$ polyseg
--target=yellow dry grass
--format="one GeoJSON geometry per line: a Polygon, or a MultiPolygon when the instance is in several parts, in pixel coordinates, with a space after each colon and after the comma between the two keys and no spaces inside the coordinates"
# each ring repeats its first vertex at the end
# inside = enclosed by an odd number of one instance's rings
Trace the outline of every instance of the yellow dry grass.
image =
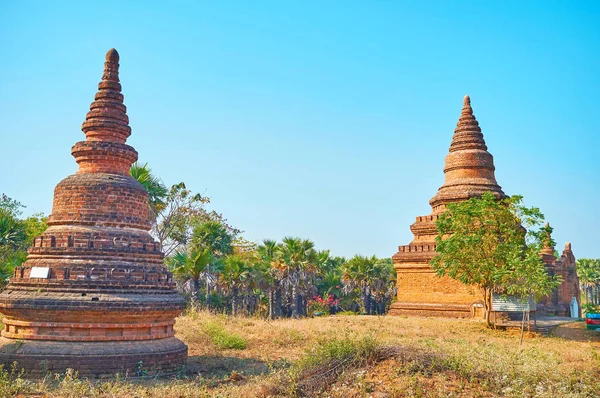
{"type": "Polygon", "coordinates": [[[175,380],[117,381],[94,383],[70,377],[60,377],[58,381],[30,382],[19,379],[11,383],[22,383],[22,393],[56,397],[250,397],[289,396],[295,391],[286,385],[293,381],[294,364],[316,346],[337,339],[359,340],[370,335],[382,346],[401,347],[440,356],[439,363],[420,365],[418,355],[408,362],[390,358],[360,369],[349,369],[342,374],[319,396],[338,397],[420,397],[475,396],[588,397],[600,396],[600,341],[574,341],[528,334],[523,345],[519,345],[518,333],[487,329],[481,322],[469,320],[363,316],[336,316],[296,320],[288,319],[271,321],[251,318],[234,318],[202,312],[189,313],[179,318],[176,325],[177,336],[189,346],[188,376],[175,380]],[[227,332],[241,336],[248,342],[245,349],[219,349],[212,341],[206,323],[217,324],[227,332]]]}

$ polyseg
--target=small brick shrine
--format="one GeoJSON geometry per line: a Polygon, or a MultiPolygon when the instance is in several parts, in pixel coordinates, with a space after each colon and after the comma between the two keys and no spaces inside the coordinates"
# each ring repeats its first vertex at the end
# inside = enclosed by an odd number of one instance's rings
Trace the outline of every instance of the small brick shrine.
{"type": "MultiPolygon", "coordinates": [[[[580,284],[576,269],[576,260],[572,251],[571,243],[567,242],[562,253],[559,258],[555,258],[555,248],[547,243],[540,253],[540,255],[546,267],[547,272],[552,276],[557,275],[561,276],[562,281],[559,287],[550,295],[538,302],[537,309],[549,314],[564,316],[578,317],[581,316],[580,284]],[[574,297],[577,301],[577,313],[571,313],[571,302],[574,297]]],[[[547,222],[546,226],[550,226],[547,222]]]]}
{"type": "Polygon", "coordinates": [[[42,375],[47,371],[60,372],[73,367],[81,376],[96,377],[110,376],[119,372],[133,377],[141,371],[148,374],[168,374],[179,370],[187,359],[187,346],[173,336],[175,319],[185,307],[185,301],[176,291],[172,276],[163,266],[163,256],[158,245],[149,234],[150,225],[147,192],[129,173],[130,166],[138,159],[136,150],[124,142],[131,133],[118,75],[119,56],[115,48],[107,52],[102,80],[82,127],[86,140],[75,144],[71,151],[79,166],[78,172],[62,180],[55,189],[52,213],[48,219],[48,229],[35,240],[25,263],[16,269],[5,291],[0,294],[0,311],[4,314],[0,353],[0,362],[8,369],[14,361],[31,376],[42,375]]]}

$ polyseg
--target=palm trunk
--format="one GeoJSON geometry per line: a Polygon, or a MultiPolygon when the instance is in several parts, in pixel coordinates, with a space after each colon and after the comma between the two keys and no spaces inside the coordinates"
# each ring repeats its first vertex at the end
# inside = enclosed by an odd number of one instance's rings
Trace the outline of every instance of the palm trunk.
{"type": "Polygon", "coordinates": [[[282,316],[282,296],[281,289],[278,285],[275,291],[275,317],[277,318],[281,318],[282,316]]]}
{"type": "Polygon", "coordinates": [[[209,308],[210,308],[210,304],[211,300],[210,295],[210,280],[209,269],[207,265],[206,276],[206,307],[209,308]]]}
{"type": "Polygon", "coordinates": [[[200,300],[199,298],[200,296],[200,278],[198,277],[199,278],[194,278],[193,283],[194,290],[192,299],[193,305],[193,306],[197,306],[200,300]]]}
{"type": "Polygon", "coordinates": [[[366,315],[370,314],[369,313],[368,291],[368,290],[367,286],[362,289],[362,294],[363,310],[366,315]]]}
{"type": "Polygon", "coordinates": [[[275,300],[273,288],[269,287],[268,292],[268,319],[272,319],[271,320],[275,318],[274,309],[275,311],[274,305],[275,307],[275,300]]]}
{"type": "Polygon", "coordinates": [[[238,290],[235,286],[232,290],[232,314],[234,317],[237,316],[237,308],[238,304],[237,302],[238,290]]]}
{"type": "Polygon", "coordinates": [[[292,305],[292,315],[291,313],[292,318],[298,318],[298,296],[297,287],[295,284],[292,288],[291,307],[292,305]]]}

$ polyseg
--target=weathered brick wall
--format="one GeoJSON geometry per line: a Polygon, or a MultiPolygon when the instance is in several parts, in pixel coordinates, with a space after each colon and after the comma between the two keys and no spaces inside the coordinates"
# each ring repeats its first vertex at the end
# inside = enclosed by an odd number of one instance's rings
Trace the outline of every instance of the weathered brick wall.
{"type": "Polygon", "coordinates": [[[94,376],[136,371],[141,360],[155,372],[172,372],[184,363],[187,353],[187,347],[175,338],[173,326],[176,317],[185,308],[185,301],[177,294],[171,273],[164,268],[161,249],[148,232],[150,226],[147,191],[128,174],[132,163],[137,160],[137,152],[125,143],[130,131],[118,76],[118,55],[114,49],[108,52],[102,81],[82,127],[87,139],[74,145],[72,153],[80,167],[77,173],[64,179],[56,186],[52,213],[48,220],[49,227],[41,236],[36,237],[23,266],[17,267],[6,290],[0,294],[0,311],[4,314],[3,345],[0,349],[0,362],[9,367],[15,360],[32,376],[44,371],[39,363],[41,359],[54,371],[63,372],[68,368],[74,368],[84,375],[94,376]],[[45,275],[34,274],[34,266],[45,275]],[[10,340],[20,340],[20,345],[11,344],[10,340]]]}

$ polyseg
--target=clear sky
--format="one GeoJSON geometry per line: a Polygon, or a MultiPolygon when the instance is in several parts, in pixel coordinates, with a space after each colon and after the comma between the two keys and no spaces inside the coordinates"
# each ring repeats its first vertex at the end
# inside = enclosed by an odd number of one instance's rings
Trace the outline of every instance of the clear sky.
{"type": "Polygon", "coordinates": [[[133,132],[129,142],[167,185],[184,181],[188,187],[211,197],[211,205],[252,240],[296,235],[314,240],[318,248],[330,248],[335,255],[372,254],[389,257],[413,238],[408,227],[417,216],[430,214],[428,202],[443,182],[443,165],[465,93],[471,96],[473,108],[495,162],[497,180],[507,194],[523,194],[527,205],[540,207],[554,229],[559,251],[570,240],[576,257],[600,257],[600,2],[596,1],[237,1],[126,1],[44,2],[0,0],[0,191],[27,205],[26,213],[50,212],[54,185],[78,168],[70,153],[71,146],[84,138],[80,128],[100,80],[106,51],[114,46],[121,54],[121,80],[133,132]]]}

